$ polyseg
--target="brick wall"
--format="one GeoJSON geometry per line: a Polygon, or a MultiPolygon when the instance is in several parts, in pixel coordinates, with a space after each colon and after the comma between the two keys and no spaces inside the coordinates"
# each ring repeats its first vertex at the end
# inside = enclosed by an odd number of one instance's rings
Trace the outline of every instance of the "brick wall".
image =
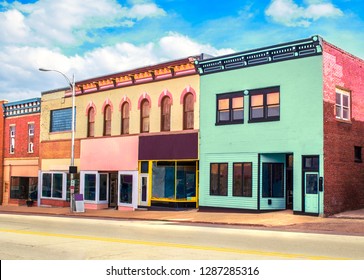
{"type": "Polygon", "coordinates": [[[5,158],[16,158],[39,157],[39,146],[40,124],[40,114],[35,114],[33,115],[27,115],[10,118],[5,118],[4,133],[4,154],[5,158]],[[33,150],[34,150],[33,154],[28,152],[28,134],[29,136],[28,127],[28,123],[34,122],[34,137],[33,141],[34,145],[33,150]],[[14,153],[10,153],[10,125],[16,125],[15,138],[15,148],[14,153]]]}
{"type": "Polygon", "coordinates": [[[324,198],[324,212],[328,215],[348,210],[364,208],[364,163],[359,163],[354,161],[354,146],[359,146],[364,148],[364,61],[357,58],[324,41],[323,67],[324,83],[323,87],[324,91],[324,174],[325,177],[324,182],[325,191],[324,198]],[[340,121],[336,119],[335,110],[336,97],[335,90],[337,88],[345,89],[351,92],[351,121],[347,122],[340,121]]]}
{"type": "MultiPolygon", "coordinates": [[[[57,140],[53,141],[44,141],[40,143],[41,147],[41,151],[40,155],[41,159],[58,159],[71,158],[71,140],[57,140]]],[[[80,141],[79,139],[75,139],[75,147],[74,145],[75,158],[80,158],[80,141]]]]}

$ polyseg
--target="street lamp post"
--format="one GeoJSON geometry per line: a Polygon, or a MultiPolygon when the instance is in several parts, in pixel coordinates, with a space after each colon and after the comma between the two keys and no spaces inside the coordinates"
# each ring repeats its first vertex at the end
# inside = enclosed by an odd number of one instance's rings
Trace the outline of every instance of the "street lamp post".
{"type": "Polygon", "coordinates": [[[71,161],[69,169],[70,177],[70,211],[73,212],[73,198],[75,186],[74,174],[77,173],[77,168],[74,164],[74,153],[75,131],[75,76],[73,73],[72,83],[71,80],[62,72],[57,70],[51,69],[49,69],[39,68],[39,71],[51,71],[56,72],[60,74],[65,78],[69,85],[72,90],[72,114],[71,135],[71,161]]]}

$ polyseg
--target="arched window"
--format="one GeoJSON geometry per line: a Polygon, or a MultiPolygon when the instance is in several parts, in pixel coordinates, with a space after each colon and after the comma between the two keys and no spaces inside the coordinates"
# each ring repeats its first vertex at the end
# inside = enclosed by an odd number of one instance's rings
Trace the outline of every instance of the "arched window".
{"type": "Polygon", "coordinates": [[[161,131],[170,131],[170,127],[171,111],[171,100],[168,96],[164,96],[161,103],[161,131]]]}
{"type": "Polygon", "coordinates": [[[149,132],[149,120],[150,110],[149,101],[146,99],[144,99],[141,103],[141,123],[140,132],[143,133],[149,132]]]}
{"type": "Polygon", "coordinates": [[[110,136],[111,134],[111,106],[109,105],[107,105],[104,110],[104,136],[110,136]]]}
{"type": "Polygon", "coordinates": [[[129,134],[129,115],[130,113],[129,108],[129,104],[128,102],[124,102],[121,109],[121,134],[129,134]]]}
{"type": "Polygon", "coordinates": [[[94,137],[94,133],[95,119],[95,109],[93,107],[90,107],[89,111],[88,109],[88,120],[87,133],[87,137],[94,137]]]}
{"type": "Polygon", "coordinates": [[[194,129],[194,97],[192,93],[187,93],[184,98],[183,109],[183,129],[187,130],[190,129],[194,129]]]}

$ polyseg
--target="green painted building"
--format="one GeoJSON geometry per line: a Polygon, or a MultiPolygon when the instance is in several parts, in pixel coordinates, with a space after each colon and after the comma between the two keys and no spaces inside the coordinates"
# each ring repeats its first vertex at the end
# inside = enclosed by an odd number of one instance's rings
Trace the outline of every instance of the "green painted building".
{"type": "Polygon", "coordinates": [[[324,159],[323,86],[323,51],[321,37],[316,36],[307,39],[195,62],[200,74],[201,91],[200,100],[200,169],[199,202],[200,207],[219,207],[252,210],[267,210],[290,209],[297,213],[322,214],[324,191],[323,181],[324,171],[323,165],[324,159]]]}

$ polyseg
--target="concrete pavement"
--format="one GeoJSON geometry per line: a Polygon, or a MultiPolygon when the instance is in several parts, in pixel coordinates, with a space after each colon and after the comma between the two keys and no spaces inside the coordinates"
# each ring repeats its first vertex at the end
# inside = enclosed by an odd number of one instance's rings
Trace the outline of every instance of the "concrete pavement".
{"type": "Polygon", "coordinates": [[[145,210],[127,211],[123,211],[114,209],[88,210],[82,213],[71,213],[69,208],[47,207],[39,206],[41,207],[13,206],[8,205],[6,206],[0,206],[0,213],[24,214],[33,215],[49,215],[58,216],[113,219],[124,219],[152,220],[176,222],[191,223],[201,223],[213,225],[223,225],[248,227],[252,227],[264,229],[327,233],[357,235],[364,236],[364,209],[354,211],[344,212],[327,218],[297,215],[294,215],[291,210],[286,210],[273,212],[257,213],[213,212],[200,211],[196,209],[172,210],[149,209],[145,210]]]}

